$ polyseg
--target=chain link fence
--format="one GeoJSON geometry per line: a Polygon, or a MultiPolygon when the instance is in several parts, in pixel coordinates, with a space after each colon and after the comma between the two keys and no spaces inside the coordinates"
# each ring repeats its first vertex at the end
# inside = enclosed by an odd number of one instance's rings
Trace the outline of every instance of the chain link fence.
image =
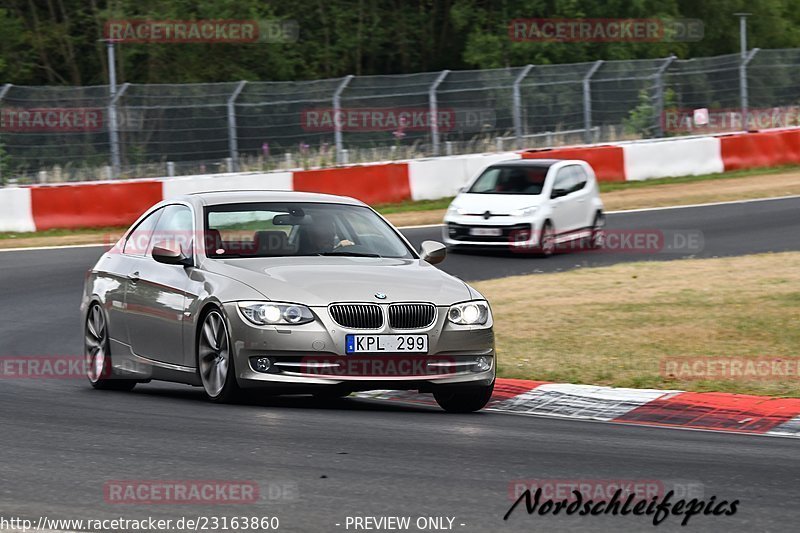
{"type": "Polygon", "coordinates": [[[0,86],[0,169],[4,183],[53,182],[315,167],[351,163],[670,136],[798,125],[800,90],[800,49],[753,50],[744,56],[738,54],[706,58],[605,61],[557,65],[532,65],[502,69],[419,73],[407,75],[348,77],[302,82],[242,82],[170,85],[121,84],[113,93],[109,86],[77,87],[50,87],[0,86]]]}

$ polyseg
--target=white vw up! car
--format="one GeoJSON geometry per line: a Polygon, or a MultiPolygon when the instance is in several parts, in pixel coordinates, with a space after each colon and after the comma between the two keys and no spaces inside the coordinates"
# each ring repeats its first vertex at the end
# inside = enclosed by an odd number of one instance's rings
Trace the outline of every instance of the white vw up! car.
{"type": "Polygon", "coordinates": [[[584,161],[574,160],[523,159],[500,162],[491,165],[464,187],[448,208],[444,221],[443,238],[448,248],[476,247],[509,248],[513,251],[534,251],[547,257],[558,249],[568,248],[578,242],[590,248],[602,247],[604,237],[604,216],[595,174],[591,166],[584,161]]]}

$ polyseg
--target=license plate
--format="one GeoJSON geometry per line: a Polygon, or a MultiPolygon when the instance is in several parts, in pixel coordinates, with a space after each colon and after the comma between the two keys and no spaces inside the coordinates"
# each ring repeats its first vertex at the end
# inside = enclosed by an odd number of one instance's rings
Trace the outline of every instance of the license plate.
{"type": "Polygon", "coordinates": [[[477,236],[502,236],[502,229],[498,228],[484,228],[474,227],[469,230],[470,235],[477,236]]]}
{"type": "Polygon", "coordinates": [[[350,334],[346,336],[346,354],[363,353],[427,353],[428,349],[428,335],[360,335],[350,334]]]}

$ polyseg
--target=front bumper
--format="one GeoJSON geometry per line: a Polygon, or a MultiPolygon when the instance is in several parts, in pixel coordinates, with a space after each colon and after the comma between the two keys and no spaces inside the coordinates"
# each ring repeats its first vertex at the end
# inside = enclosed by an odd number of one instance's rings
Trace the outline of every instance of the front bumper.
{"type": "Polygon", "coordinates": [[[483,326],[457,326],[446,320],[447,307],[438,307],[436,321],[425,329],[394,331],[387,324],[380,330],[355,330],[344,328],[333,321],[326,307],[311,307],[317,319],[312,323],[296,326],[255,326],[242,316],[235,302],[223,305],[230,331],[237,382],[241,388],[265,387],[300,391],[333,386],[350,390],[393,389],[428,390],[439,385],[462,384],[479,386],[492,384],[496,374],[494,339],[492,319],[483,326]],[[424,355],[406,354],[371,354],[347,355],[345,351],[346,334],[424,334],[428,336],[428,353],[424,355]],[[257,371],[252,361],[258,357],[268,357],[272,363],[268,372],[257,371]],[[482,371],[474,363],[479,356],[490,362],[490,368],[482,371]]]}
{"type": "Polygon", "coordinates": [[[542,225],[541,221],[523,217],[501,216],[495,216],[489,219],[477,216],[465,216],[449,216],[445,218],[442,230],[442,237],[444,242],[448,247],[471,246],[481,247],[514,249],[536,247],[538,243],[542,225]],[[478,229],[494,229],[500,233],[495,236],[475,236],[470,233],[473,228],[478,229]]]}

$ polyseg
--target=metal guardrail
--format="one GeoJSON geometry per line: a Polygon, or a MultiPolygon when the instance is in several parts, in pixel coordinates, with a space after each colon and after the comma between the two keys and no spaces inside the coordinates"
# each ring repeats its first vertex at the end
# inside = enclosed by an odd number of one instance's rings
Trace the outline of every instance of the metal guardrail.
{"type": "Polygon", "coordinates": [[[358,76],[299,82],[246,82],[148,85],[124,83],[111,94],[108,86],[74,87],[29,87],[6,84],[0,88],[0,173],[21,182],[84,180],[319,166],[587,142],[604,142],[698,133],[683,121],[678,129],[664,117],[671,110],[710,109],[740,114],[739,125],[730,123],[730,130],[749,129],[740,124],[759,110],[790,108],[800,102],[800,49],[752,50],[747,54],[687,59],[669,58],[553,65],[530,65],[502,69],[435,72],[386,76],[358,76]]]}

